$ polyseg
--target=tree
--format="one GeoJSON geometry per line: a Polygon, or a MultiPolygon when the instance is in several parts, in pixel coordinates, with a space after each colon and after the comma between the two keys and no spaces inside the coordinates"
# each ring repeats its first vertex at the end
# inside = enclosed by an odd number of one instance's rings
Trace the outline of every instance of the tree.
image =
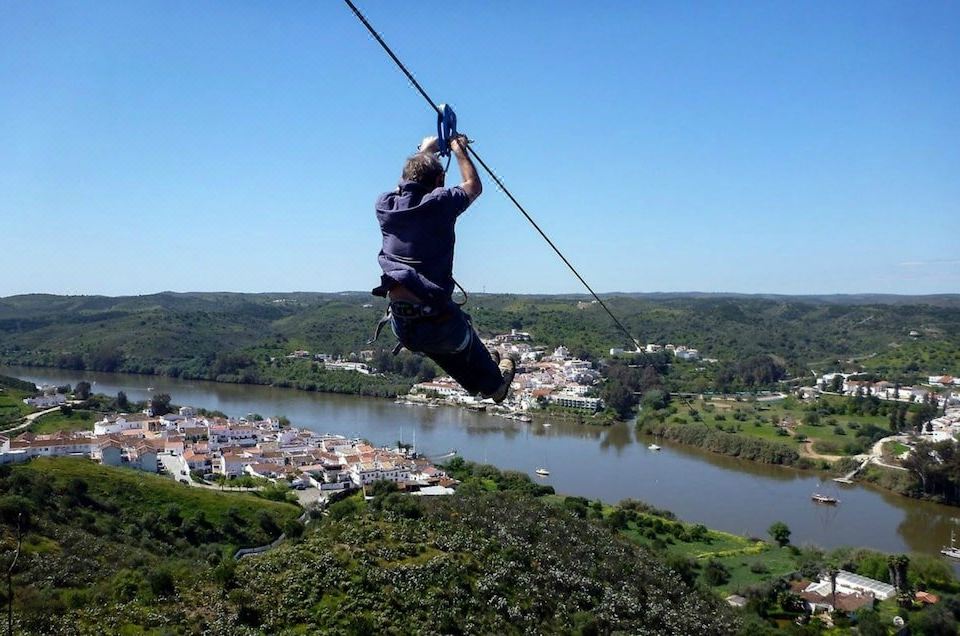
{"type": "Polygon", "coordinates": [[[119,391],[117,395],[116,402],[116,406],[118,410],[123,411],[127,410],[130,405],[127,395],[124,391],[119,391]]]}
{"type": "Polygon", "coordinates": [[[90,397],[91,393],[91,384],[85,381],[80,381],[76,386],[74,390],[74,394],[77,399],[82,400],[86,400],[90,397]]]}
{"type": "Polygon", "coordinates": [[[656,410],[663,409],[669,404],[670,398],[670,394],[658,389],[654,389],[644,393],[642,400],[642,404],[645,409],[656,410]]]}
{"type": "Polygon", "coordinates": [[[910,622],[911,633],[926,636],[952,636],[958,633],[958,626],[957,621],[953,615],[946,607],[936,606],[929,606],[922,611],[919,615],[910,622]]]}
{"type": "Polygon", "coordinates": [[[875,609],[865,607],[857,611],[857,627],[858,633],[862,636],[887,636],[887,629],[882,623],[879,613],[875,609]]]}
{"type": "Polygon", "coordinates": [[[150,401],[150,406],[154,416],[161,416],[171,412],[171,396],[168,394],[162,393],[160,394],[155,394],[150,401]]]}
{"type": "Polygon", "coordinates": [[[607,381],[603,387],[602,396],[604,403],[615,411],[620,418],[625,419],[629,417],[632,411],[635,400],[634,395],[630,388],[619,382],[613,381],[607,381]]]}
{"type": "Polygon", "coordinates": [[[789,544],[791,531],[785,523],[781,521],[777,521],[770,526],[768,533],[777,544],[782,547],[789,544]]]}
{"type": "Polygon", "coordinates": [[[891,582],[899,592],[909,591],[909,584],[907,576],[910,559],[905,555],[891,555],[888,559],[888,566],[890,570],[890,576],[891,582]]]}
{"type": "Polygon", "coordinates": [[[844,376],[837,374],[832,379],[830,388],[832,392],[837,393],[841,393],[844,381],[844,376]]]}
{"type": "Polygon", "coordinates": [[[831,588],[831,604],[835,611],[837,607],[836,602],[836,588],[837,576],[839,573],[839,569],[835,565],[831,565],[828,570],[828,574],[830,582],[831,588]]]}

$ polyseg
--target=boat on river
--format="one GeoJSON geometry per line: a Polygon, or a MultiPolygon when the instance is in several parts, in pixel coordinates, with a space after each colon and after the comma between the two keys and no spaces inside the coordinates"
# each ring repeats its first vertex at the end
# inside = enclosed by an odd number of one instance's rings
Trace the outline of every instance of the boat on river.
{"type": "Polygon", "coordinates": [[[811,496],[812,500],[816,503],[831,505],[836,505],[840,503],[840,501],[838,498],[827,495],[820,493],[814,492],[811,496]]]}
{"type": "Polygon", "coordinates": [[[960,560],[960,548],[955,547],[955,539],[954,532],[955,531],[951,530],[951,541],[949,547],[945,546],[940,551],[940,553],[946,556],[951,558],[960,560]]]}
{"type": "Polygon", "coordinates": [[[663,450],[661,449],[663,448],[658,445],[654,444],[650,444],[647,449],[653,451],[658,451],[663,450]]]}
{"type": "Polygon", "coordinates": [[[535,470],[535,471],[537,475],[544,476],[549,476],[550,474],[549,470],[545,468],[541,467],[540,467],[535,470]]]}

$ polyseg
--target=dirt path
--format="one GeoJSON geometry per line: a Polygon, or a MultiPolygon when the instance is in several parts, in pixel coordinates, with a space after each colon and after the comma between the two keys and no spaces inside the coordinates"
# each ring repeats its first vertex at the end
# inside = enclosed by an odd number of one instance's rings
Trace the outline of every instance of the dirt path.
{"type": "Polygon", "coordinates": [[[813,459],[825,460],[833,462],[840,460],[848,456],[830,455],[820,454],[813,449],[813,440],[807,440],[800,444],[800,455],[803,457],[807,457],[813,459]]]}

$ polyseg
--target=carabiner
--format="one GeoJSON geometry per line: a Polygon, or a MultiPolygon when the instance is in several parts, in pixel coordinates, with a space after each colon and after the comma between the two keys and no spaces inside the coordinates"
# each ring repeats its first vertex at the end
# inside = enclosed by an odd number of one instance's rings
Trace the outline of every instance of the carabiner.
{"type": "Polygon", "coordinates": [[[437,119],[437,132],[439,155],[446,157],[450,155],[450,141],[457,135],[456,124],[456,116],[452,108],[446,104],[440,104],[437,119]]]}

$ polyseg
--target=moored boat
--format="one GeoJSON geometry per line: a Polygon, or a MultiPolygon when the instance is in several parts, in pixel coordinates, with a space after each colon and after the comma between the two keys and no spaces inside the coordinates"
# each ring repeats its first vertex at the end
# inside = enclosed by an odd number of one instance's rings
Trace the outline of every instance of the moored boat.
{"type": "Polygon", "coordinates": [[[663,449],[659,446],[655,444],[650,444],[648,447],[649,450],[654,451],[659,451],[663,449]]]}
{"type": "Polygon", "coordinates": [[[544,476],[549,476],[550,474],[549,470],[545,469],[547,468],[540,467],[535,470],[535,471],[537,475],[544,476]]]}
{"type": "Polygon", "coordinates": [[[951,530],[951,539],[950,546],[945,546],[941,549],[940,553],[948,557],[955,559],[960,559],[960,548],[955,547],[955,539],[954,532],[955,531],[951,530]]]}
{"type": "Polygon", "coordinates": [[[840,500],[838,498],[826,495],[819,493],[813,493],[811,496],[812,500],[817,503],[835,505],[840,503],[840,500]]]}

